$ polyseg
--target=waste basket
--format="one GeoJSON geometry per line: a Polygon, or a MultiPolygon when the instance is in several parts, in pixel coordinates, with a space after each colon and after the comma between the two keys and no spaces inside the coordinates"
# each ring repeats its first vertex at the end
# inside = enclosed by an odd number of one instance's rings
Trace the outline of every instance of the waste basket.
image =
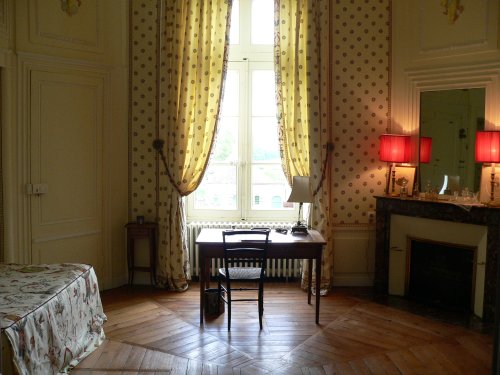
{"type": "Polygon", "coordinates": [[[225,312],[225,304],[221,297],[220,304],[218,302],[218,289],[213,288],[205,289],[204,296],[204,310],[206,316],[217,316],[225,312]]]}

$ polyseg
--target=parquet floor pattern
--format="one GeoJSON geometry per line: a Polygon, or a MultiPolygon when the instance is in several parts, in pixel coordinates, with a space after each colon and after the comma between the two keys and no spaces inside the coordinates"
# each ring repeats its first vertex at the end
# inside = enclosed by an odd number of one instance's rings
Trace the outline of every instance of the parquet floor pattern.
{"type": "Polygon", "coordinates": [[[315,306],[307,304],[307,296],[296,284],[266,283],[263,331],[259,330],[257,308],[254,303],[233,304],[232,332],[227,332],[227,314],[206,321],[203,330],[199,326],[199,303],[198,284],[194,283],[186,293],[176,293],[141,287],[126,287],[101,293],[108,320],[105,326],[107,341],[73,370],[76,375],[117,374],[325,374],[350,375],[367,374],[412,375],[485,375],[491,372],[492,336],[460,326],[442,322],[369,301],[342,290],[335,290],[321,299],[320,326],[314,323],[315,306]]]}

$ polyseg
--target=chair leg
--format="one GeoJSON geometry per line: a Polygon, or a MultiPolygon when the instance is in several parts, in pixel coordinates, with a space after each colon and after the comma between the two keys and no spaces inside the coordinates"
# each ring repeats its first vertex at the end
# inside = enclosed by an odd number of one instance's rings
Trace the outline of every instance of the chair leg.
{"type": "Polygon", "coordinates": [[[218,299],[217,303],[218,308],[218,312],[221,313],[220,309],[221,303],[221,292],[222,294],[221,281],[219,276],[218,281],[218,299]]]}
{"type": "Polygon", "coordinates": [[[227,287],[227,296],[226,296],[228,311],[228,331],[230,331],[231,327],[231,291],[229,285],[227,287]]]}
{"type": "Polygon", "coordinates": [[[264,285],[262,284],[261,288],[261,292],[262,308],[262,314],[264,310],[264,304],[263,306],[264,298],[264,285]]]}
{"type": "Polygon", "coordinates": [[[260,329],[261,331],[263,327],[262,323],[263,309],[263,285],[259,285],[258,303],[259,317],[259,321],[260,329]]]}
{"type": "Polygon", "coordinates": [[[262,322],[262,308],[260,300],[259,302],[259,323],[260,329],[261,331],[263,327],[262,322]]]}

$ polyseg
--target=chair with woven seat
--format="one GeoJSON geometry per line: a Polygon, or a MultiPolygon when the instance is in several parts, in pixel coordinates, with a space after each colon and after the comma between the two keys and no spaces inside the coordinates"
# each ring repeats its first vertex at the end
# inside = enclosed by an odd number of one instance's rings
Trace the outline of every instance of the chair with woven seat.
{"type": "Polygon", "coordinates": [[[260,330],[262,327],[263,305],[264,282],[266,270],[267,251],[269,240],[269,230],[226,230],[222,232],[223,237],[224,257],[224,267],[219,269],[218,276],[218,287],[219,303],[221,298],[227,304],[228,316],[228,332],[231,328],[231,306],[232,302],[253,301],[258,301],[258,309],[260,330]],[[253,297],[243,298],[233,298],[233,292],[242,292],[257,291],[257,298],[253,297]],[[253,283],[247,287],[241,285],[248,282],[253,283]],[[235,281],[238,285],[231,284],[235,281]]]}

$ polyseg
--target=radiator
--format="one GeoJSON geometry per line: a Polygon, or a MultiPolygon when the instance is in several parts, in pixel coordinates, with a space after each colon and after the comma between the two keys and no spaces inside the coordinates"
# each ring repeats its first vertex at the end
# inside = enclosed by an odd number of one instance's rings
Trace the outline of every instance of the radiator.
{"type": "MultiPolygon", "coordinates": [[[[243,223],[237,222],[192,222],[187,225],[187,235],[191,276],[195,279],[198,279],[200,275],[199,262],[198,247],[195,243],[198,235],[203,228],[239,229],[249,229],[255,227],[268,227],[272,229],[279,227],[291,227],[291,224],[280,222],[247,222],[243,223]]],[[[294,259],[268,259],[266,272],[268,278],[284,279],[300,277],[302,260],[294,259]]],[[[211,271],[211,276],[216,276],[218,268],[223,267],[222,259],[212,259],[210,267],[211,271]]]]}

